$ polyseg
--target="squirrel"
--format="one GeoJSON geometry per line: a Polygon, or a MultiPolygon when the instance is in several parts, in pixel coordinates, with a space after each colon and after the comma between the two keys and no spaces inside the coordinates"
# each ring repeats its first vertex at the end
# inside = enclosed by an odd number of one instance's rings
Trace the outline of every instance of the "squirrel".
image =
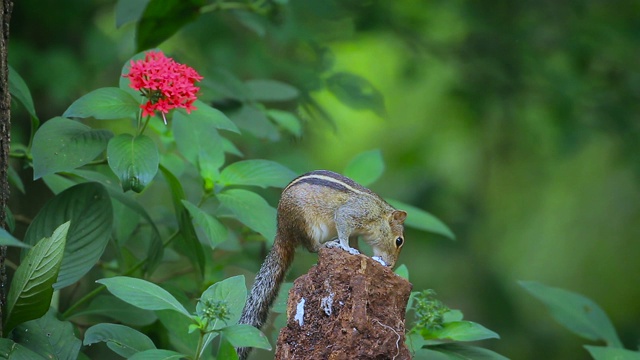
{"type": "MultiPolygon", "coordinates": [[[[316,252],[323,246],[340,247],[354,254],[360,253],[349,246],[349,241],[357,245],[357,236],[362,236],[363,240],[372,247],[375,259],[391,268],[395,264],[404,242],[403,225],[407,215],[405,211],[395,209],[375,193],[343,175],[325,170],[317,170],[299,176],[284,188],[277,208],[277,230],[273,246],[256,276],[255,281],[238,323],[251,325],[259,329],[263,326],[285,276],[293,261],[295,249],[301,245],[311,252],[316,252]]],[[[251,348],[237,348],[239,360],[246,359],[251,348]]]]}

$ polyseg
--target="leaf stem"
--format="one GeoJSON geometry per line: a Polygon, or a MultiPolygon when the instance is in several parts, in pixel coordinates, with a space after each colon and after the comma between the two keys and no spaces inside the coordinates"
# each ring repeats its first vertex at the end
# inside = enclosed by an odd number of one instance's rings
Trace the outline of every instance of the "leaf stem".
{"type": "MultiPolygon", "coordinates": [[[[71,316],[75,310],[84,304],[91,300],[103,291],[107,286],[101,285],[95,289],[85,295],[75,303],[68,308],[61,316],[64,320],[71,316]]],[[[149,258],[148,257],[141,260],[137,263],[131,268],[122,274],[122,276],[127,276],[133,273],[138,270],[148,262],[149,258]]],[[[175,231],[163,244],[163,248],[165,248],[179,235],[179,231],[175,231]]]]}
{"type": "Polygon", "coordinates": [[[138,135],[142,135],[144,132],[151,118],[152,117],[148,115],[146,118],[146,120],[143,126],[139,132],[138,135]]]}

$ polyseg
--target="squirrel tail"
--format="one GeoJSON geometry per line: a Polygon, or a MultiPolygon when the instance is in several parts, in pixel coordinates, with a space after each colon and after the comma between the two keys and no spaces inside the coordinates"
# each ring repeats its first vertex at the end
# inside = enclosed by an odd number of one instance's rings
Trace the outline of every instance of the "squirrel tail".
{"type": "MultiPolygon", "coordinates": [[[[293,260],[294,249],[286,249],[286,241],[277,236],[274,242],[274,246],[268,254],[256,276],[255,281],[242,313],[239,324],[247,324],[255,327],[261,329],[267,318],[271,307],[277,296],[280,286],[283,281],[287,271],[293,260]]],[[[249,354],[251,348],[236,348],[240,360],[245,360],[249,354]]]]}

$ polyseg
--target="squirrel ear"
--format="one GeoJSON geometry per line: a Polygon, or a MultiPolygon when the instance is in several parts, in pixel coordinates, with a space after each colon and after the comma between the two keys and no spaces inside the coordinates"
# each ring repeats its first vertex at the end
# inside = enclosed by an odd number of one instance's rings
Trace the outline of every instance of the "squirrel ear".
{"type": "Polygon", "coordinates": [[[394,210],[392,214],[392,218],[393,222],[399,224],[403,224],[407,216],[407,214],[405,211],[401,210],[394,210]]]}

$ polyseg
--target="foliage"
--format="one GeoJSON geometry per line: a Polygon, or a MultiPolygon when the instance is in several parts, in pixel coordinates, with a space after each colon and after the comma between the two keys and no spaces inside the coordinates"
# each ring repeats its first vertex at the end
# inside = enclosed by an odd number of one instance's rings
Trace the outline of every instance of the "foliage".
{"type": "Polygon", "coordinates": [[[606,347],[598,346],[584,345],[594,360],[618,359],[625,360],[640,360],[640,352],[623,349],[623,345],[606,313],[592,300],[582,295],[562,289],[547,286],[537,282],[527,281],[520,281],[519,284],[532,295],[543,302],[554,319],[570,331],[587,340],[604,342],[606,347]]]}
{"type": "MultiPolygon", "coordinates": [[[[310,90],[273,79],[257,78],[241,82],[235,75],[220,69],[216,80],[203,79],[195,70],[166,57],[159,49],[153,49],[196,17],[209,12],[232,10],[248,25],[258,29],[275,11],[286,9],[286,3],[211,1],[120,1],[116,7],[116,24],[136,22],[136,41],[139,52],[124,63],[118,79],[112,78],[107,86],[92,90],[72,102],[62,114],[40,123],[28,85],[13,68],[10,74],[10,91],[31,117],[31,130],[24,143],[12,143],[13,165],[33,170],[33,181],[43,182],[54,195],[38,210],[21,242],[5,230],[0,233],[1,244],[22,248],[21,260],[10,287],[3,331],[10,337],[0,342],[0,350],[6,358],[74,358],[99,353],[137,359],[183,358],[202,359],[234,355],[234,347],[272,348],[264,335],[258,329],[237,323],[247,297],[244,276],[225,277],[234,256],[243,256],[243,245],[272,243],[277,225],[271,190],[285,187],[297,174],[280,162],[269,159],[244,158],[240,148],[258,140],[276,142],[284,132],[301,137],[304,126],[299,114],[323,116],[323,109],[308,96],[310,90]],[[59,292],[60,297],[52,297],[54,291],[71,287],[75,290],[59,292]],[[230,100],[233,112],[221,100],[230,100]],[[200,100],[194,99],[201,86],[200,100]],[[151,78],[146,71],[157,71],[151,78]],[[183,83],[176,76],[187,77],[183,83]]],[[[358,75],[331,71],[324,84],[344,103],[356,109],[368,109],[382,116],[385,112],[382,93],[358,75]]],[[[367,186],[380,178],[385,168],[380,149],[357,155],[344,172],[367,186]]],[[[451,231],[441,222],[421,209],[412,208],[409,226],[453,238],[451,231]]],[[[26,188],[19,177],[11,177],[16,188],[26,188]]]]}

